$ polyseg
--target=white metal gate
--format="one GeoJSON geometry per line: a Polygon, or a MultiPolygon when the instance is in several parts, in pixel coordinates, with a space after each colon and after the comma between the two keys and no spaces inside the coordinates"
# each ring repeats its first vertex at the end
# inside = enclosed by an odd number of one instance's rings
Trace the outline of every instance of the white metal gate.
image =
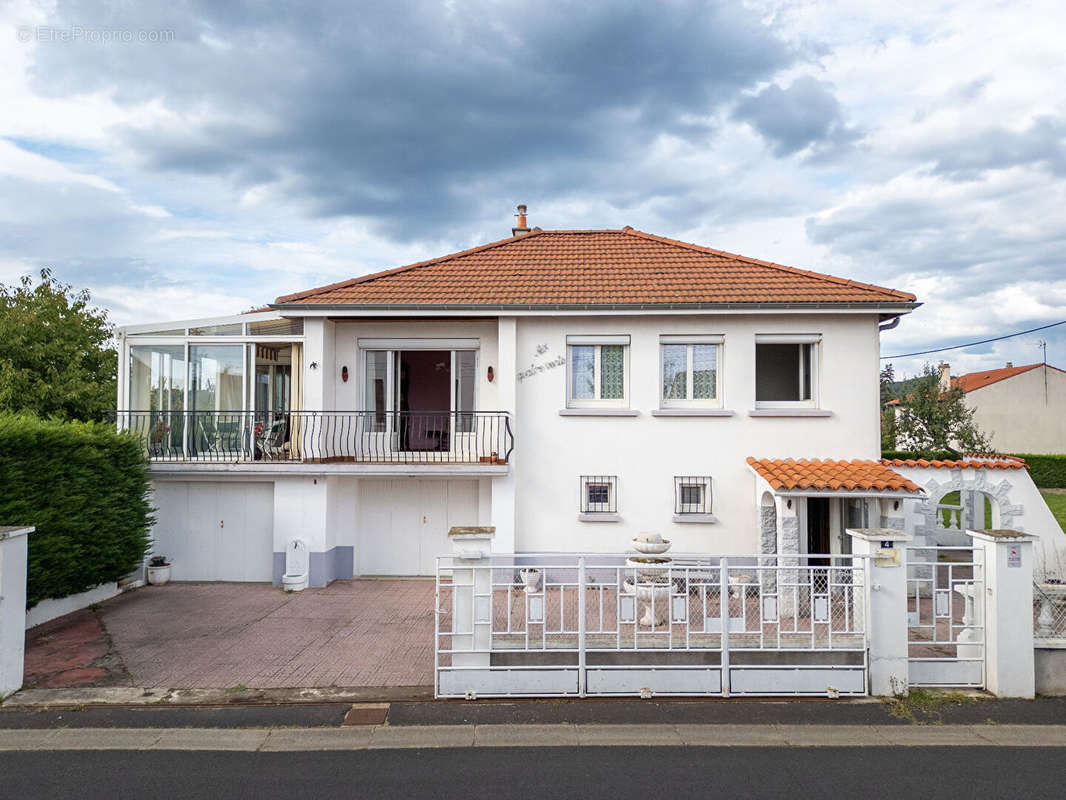
{"type": "Polygon", "coordinates": [[[908,587],[908,637],[909,683],[914,686],[953,686],[984,687],[985,599],[982,554],[981,549],[955,546],[912,546],[907,549],[908,587]]]}
{"type": "Polygon", "coordinates": [[[623,554],[525,554],[500,557],[472,566],[455,557],[438,558],[435,666],[435,692],[438,697],[503,696],[667,695],[806,695],[865,694],[867,690],[866,560],[856,556],[674,556],[670,563],[635,562],[623,554]]]}

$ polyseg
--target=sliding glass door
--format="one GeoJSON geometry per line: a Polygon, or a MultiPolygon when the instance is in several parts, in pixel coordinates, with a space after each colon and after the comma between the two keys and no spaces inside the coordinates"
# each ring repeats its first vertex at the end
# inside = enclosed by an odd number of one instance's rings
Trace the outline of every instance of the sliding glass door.
{"type": "Polygon", "coordinates": [[[432,460],[432,453],[454,453],[459,437],[471,435],[475,429],[476,377],[476,350],[411,349],[364,350],[364,399],[365,405],[364,440],[372,459],[376,453],[386,457],[389,452],[419,452],[427,454],[427,460],[432,460]]]}

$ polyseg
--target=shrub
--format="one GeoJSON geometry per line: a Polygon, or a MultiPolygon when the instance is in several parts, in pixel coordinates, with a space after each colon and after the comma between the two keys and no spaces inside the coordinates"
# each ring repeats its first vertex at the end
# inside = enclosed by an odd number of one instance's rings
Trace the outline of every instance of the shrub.
{"type": "Polygon", "coordinates": [[[882,453],[882,458],[886,459],[915,460],[923,458],[927,460],[956,460],[960,458],[958,454],[947,451],[937,452],[930,455],[922,455],[912,451],[884,450],[882,453]]]}
{"type": "Polygon", "coordinates": [[[152,519],[146,458],[138,441],[103,423],[44,421],[32,417],[0,414],[0,524],[34,525],[37,531],[29,537],[27,604],[30,608],[43,599],[64,597],[125,576],[141,562],[149,547],[152,519]]]}
{"type": "Polygon", "coordinates": [[[1025,460],[1032,478],[1038,488],[1066,488],[1066,455],[1016,454],[1016,456],[1025,460]]]}

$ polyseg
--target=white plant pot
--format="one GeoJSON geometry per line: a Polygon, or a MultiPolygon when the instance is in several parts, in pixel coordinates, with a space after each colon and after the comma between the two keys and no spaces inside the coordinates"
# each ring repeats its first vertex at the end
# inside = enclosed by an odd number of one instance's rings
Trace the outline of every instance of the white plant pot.
{"type": "Polygon", "coordinates": [[[633,549],[642,554],[655,555],[661,554],[667,551],[671,546],[670,540],[664,540],[657,542],[642,541],[638,538],[633,538],[632,543],[633,549]]]}
{"type": "Polygon", "coordinates": [[[147,566],[147,579],[149,584],[156,585],[164,585],[169,582],[171,575],[171,564],[161,566],[147,566]]]}
{"type": "Polygon", "coordinates": [[[524,588],[527,593],[536,593],[540,589],[542,578],[542,574],[540,570],[535,568],[524,568],[519,571],[520,577],[524,585],[524,588]]]}

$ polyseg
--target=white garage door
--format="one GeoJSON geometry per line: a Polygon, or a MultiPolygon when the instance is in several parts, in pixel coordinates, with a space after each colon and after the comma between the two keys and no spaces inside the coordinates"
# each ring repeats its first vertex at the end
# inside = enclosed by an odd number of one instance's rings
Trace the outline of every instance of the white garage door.
{"type": "Polygon", "coordinates": [[[478,520],[478,481],[442,481],[397,479],[393,480],[360,480],[359,518],[356,551],[356,571],[362,575],[434,575],[436,556],[452,552],[447,533],[453,525],[476,525],[478,520]]]}
{"type": "Polygon", "coordinates": [[[173,580],[204,581],[271,581],[273,577],[273,484],[265,482],[229,483],[159,481],[155,486],[154,503],[158,509],[157,520],[153,533],[155,553],[170,557],[173,580]]]}

